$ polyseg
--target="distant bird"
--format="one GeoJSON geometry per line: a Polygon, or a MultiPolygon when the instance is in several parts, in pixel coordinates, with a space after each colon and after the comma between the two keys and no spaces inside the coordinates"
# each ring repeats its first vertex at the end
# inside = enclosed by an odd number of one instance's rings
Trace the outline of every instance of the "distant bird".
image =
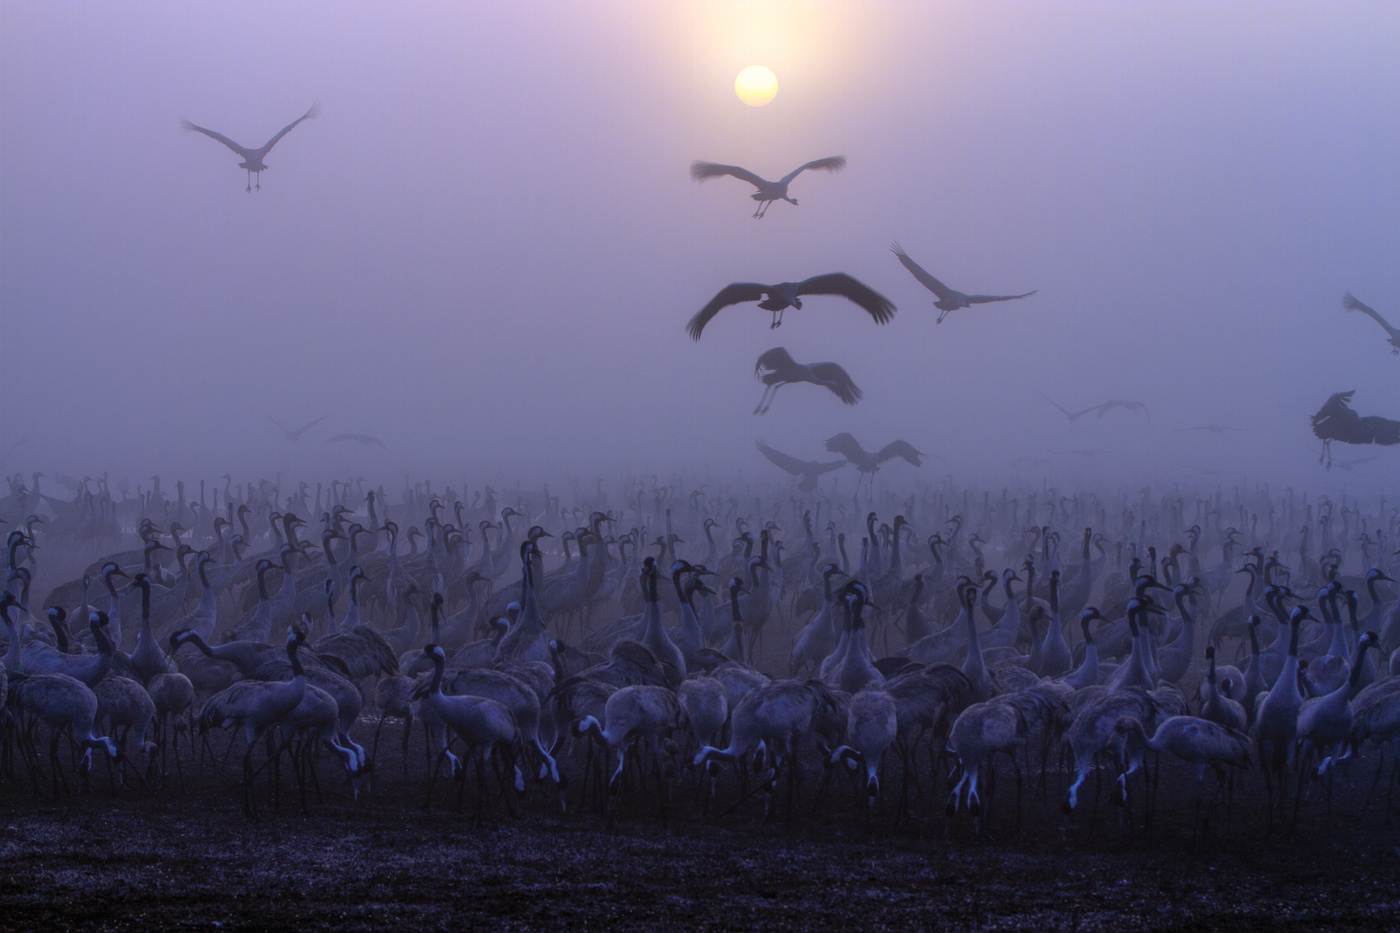
{"type": "Polygon", "coordinates": [[[1227,426],[1215,424],[1207,424],[1198,426],[1173,429],[1178,432],[1186,432],[1193,431],[1208,432],[1217,435],[1223,435],[1228,432],[1248,433],[1248,429],[1227,426]]]}
{"type": "Polygon", "coordinates": [[[817,487],[817,480],[820,475],[842,468],[847,465],[847,461],[814,462],[801,460],[771,448],[762,441],[758,441],[755,446],[771,463],[798,478],[798,489],[805,492],[814,491],[817,487]]]}
{"type": "Polygon", "coordinates": [[[350,441],[355,441],[367,447],[378,446],[386,452],[388,452],[388,448],[383,441],[370,435],[354,433],[343,433],[331,437],[325,440],[324,444],[329,444],[350,441]]]}
{"type": "Polygon", "coordinates": [[[1150,414],[1143,403],[1129,400],[1111,399],[1097,405],[1080,410],[1072,411],[1066,409],[1042,393],[1040,393],[1043,398],[1063,414],[1064,414],[1071,423],[1083,416],[1089,414],[1095,414],[1100,418],[1109,411],[1115,408],[1123,408],[1132,412],[1140,410],[1150,418],[1150,414]]]}
{"type": "Polygon", "coordinates": [[[789,307],[802,309],[802,296],[819,295],[838,295],[848,299],[863,309],[879,324],[886,324],[893,316],[896,307],[887,299],[846,273],[831,273],[812,277],[800,282],[785,282],[774,285],[754,283],[734,283],[725,287],[699,312],[688,322],[687,331],[692,338],[698,341],[706,324],[721,310],[731,305],[754,301],[759,302],[758,307],[774,314],[770,329],[779,327],[782,322],[782,312],[789,307]]]}
{"type": "Polygon", "coordinates": [[[729,175],[754,185],[758,190],[749,196],[759,204],[753,216],[757,220],[765,215],[769,205],[777,200],[786,200],[795,206],[799,203],[787,193],[789,183],[805,170],[818,169],[836,172],[846,166],[845,156],[833,156],[805,163],[776,182],[770,182],[739,166],[693,161],[690,170],[692,178],[698,181],[729,175]]]}
{"type": "Polygon", "coordinates": [[[1400,356],[1400,330],[1392,326],[1376,311],[1357,299],[1349,291],[1344,294],[1343,303],[1344,309],[1358,311],[1371,317],[1387,332],[1388,342],[1392,347],[1392,353],[1400,356]]]}
{"type": "Polygon", "coordinates": [[[186,119],[181,118],[180,123],[187,131],[196,131],[220,142],[233,151],[244,160],[238,164],[248,173],[249,186],[244,190],[253,191],[253,176],[258,175],[257,190],[260,190],[260,173],[268,168],[263,160],[277,142],[292,129],[304,120],[314,117],[319,113],[319,104],[314,104],[307,112],[274,135],[265,145],[257,149],[248,149],[217,132],[194,124],[186,119]]]}
{"type": "Polygon", "coordinates": [[[843,432],[828,439],[825,446],[828,451],[841,454],[862,474],[870,477],[873,483],[873,474],[878,471],[880,464],[896,457],[900,457],[916,467],[920,466],[922,454],[906,441],[900,440],[893,441],[874,453],[866,452],[850,433],[843,432]]]}
{"type": "Polygon", "coordinates": [[[794,361],[784,347],[778,347],[761,354],[756,363],[755,374],[767,387],[754,414],[763,414],[769,410],[778,389],[785,384],[805,382],[825,387],[847,405],[854,405],[861,399],[862,393],[842,367],[834,362],[821,362],[809,364],[800,364],[794,361]]]}
{"type": "Polygon", "coordinates": [[[1018,295],[969,295],[950,288],[930,274],[915,262],[896,243],[890,246],[902,265],[922,284],[937,296],[934,306],[942,312],[936,323],[941,323],[950,311],[971,307],[975,304],[979,304],[1021,299],[1036,294],[1036,290],[1018,295]]]}
{"type": "Polygon", "coordinates": [[[269,415],[265,416],[282,431],[287,439],[295,443],[299,441],[304,433],[325,419],[325,415],[319,417],[294,430],[290,430],[269,415]]]}
{"type": "Polygon", "coordinates": [[[1373,444],[1388,446],[1400,444],[1400,422],[1379,416],[1360,416],[1348,407],[1355,390],[1333,393],[1311,420],[1313,434],[1323,441],[1323,451],[1318,463],[1326,462],[1330,469],[1331,461],[1331,441],[1362,445],[1373,444]]]}

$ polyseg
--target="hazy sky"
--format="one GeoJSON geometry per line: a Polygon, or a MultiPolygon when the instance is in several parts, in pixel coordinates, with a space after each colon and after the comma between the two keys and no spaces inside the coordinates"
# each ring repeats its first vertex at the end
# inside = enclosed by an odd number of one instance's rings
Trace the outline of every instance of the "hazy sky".
{"type": "Polygon", "coordinates": [[[0,16],[0,449],[27,435],[8,468],[204,477],[224,472],[546,474],[738,466],[761,471],[754,439],[818,460],[825,437],[848,429],[870,448],[899,436],[941,457],[920,475],[986,481],[1019,457],[1047,458],[1058,476],[1081,470],[1073,448],[1107,449],[1097,469],[1132,482],[1217,467],[1320,488],[1398,486],[1400,449],[1337,448],[1338,458],[1380,457],[1351,474],[1320,471],[1306,419],[1333,391],[1356,388],[1355,409],[1400,418],[1400,367],[1375,323],[1339,308],[1347,288],[1400,325],[1400,6],[1394,3],[654,3],[4,3],[0,16]],[[727,282],[797,279],[846,270],[894,300],[900,313],[883,328],[838,299],[814,299],[770,333],[766,314],[749,307],[723,311],[694,345],[684,322],[727,282]],[[866,393],[852,409],[810,385],[784,388],[768,416],[756,417],[755,356],[781,344],[799,361],[837,360],[866,393]],[[690,181],[691,159],[740,163],[769,178],[834,153],[849,157],[845,172],[805,174],[761,222],[739,180],[690,181]],[[888,252],[895,239],[933,273],[964,292],[1038,292],[1033,298],[936,319],[931,298],[888,252]],[[280,141],[252,195],[233,152],[177,125],[182,116],[255,147],[318,100],[323,111],[280,141]],[[771,105],[751,109],[734,97],[734,74],[754,62],[773,68],[781,86],[771,105]],[[1075,409],[1116,397],[1146,402],[1151,418],[1119,411],[1070,426],[1038,393],[1075,409]],[[392,453],[323,445],[340,430],[380,435],[392,453]],[[296,447],[281,438],[264,413],[292,426],[327,415],[296,447]],[[1173,430],[1213,422],[1251,429],[1221,438],[1173,430]]]}

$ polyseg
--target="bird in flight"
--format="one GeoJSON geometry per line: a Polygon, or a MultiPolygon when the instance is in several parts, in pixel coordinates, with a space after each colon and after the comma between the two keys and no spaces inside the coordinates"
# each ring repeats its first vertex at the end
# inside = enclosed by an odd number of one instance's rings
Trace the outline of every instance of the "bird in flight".
{"type": "Polygon", "coordinates": [[[890,247],[901,263],[914,277],[938,297],[933,306],[941,311],[936,323],[941,323],[948,314],[952,311],[978,304],[1021,299],[1035,294],[1037,290],[1017,295],[969,295],[950,288],[930,274],[915,262],[895,243],[890,247]]]}
{"type": "Polygon", "coordinates": [[[861,399],[862,393],[842,367],[834,362],[822,362],[807,364],[800,364],[794,361],[784,347],[778,347],[761,354],[756,363],[755,374],[767,387],[754,414],[762,414],[768,411],[779,387],[786,384],[806,382],[825,387],[847,405],[854,405],[861,399]]]}
{"type": "Polygon", "coordinates": [[[725,287],[688,322],[687,331],[692,339],[699,340],[704,327],[721,310],[731,305],[748,302],[758,302],[758,307],[774,314],[769,329],[780,327],[782,321],[783,311],[789,307],[802,309],[802,296],[821,295],[834,295],[847,298],[865,311],[879,324],[887,323],[894,315],[896,308],[889,300],[854,278],[844,273],[831,273],[812,277],[800,282],[785,282],[774,285],[754,283],[734,283],[725,287]]]}
{"type": "Polygon", "coordinates": [[[847,460],[825,462],[805,461],[779,451],[770,447],[760,440],[756,445],[761,454],[772,463],[798,479],[798,490],[809,492],[816,490],[818,477],[825,473],[842,468],[847,465],[847,460]]]}
{"type": "Polygon", "coordinates": [[[896,457],[901,458],[916,467],[921,466],[923,454],[907,442],[902,440],[893,441],[873,453],[865,451],[850,433],[843,432],[828,439],[825,446],[828,451],[841,454],[863,474],[872,474],[879,470],[879,465],[896,457]]]}
{"type": "Polygon", "coordinates": [[[1043,398],[1068,418],[1071,423],[1085,415],[1093,413],[1102,418],[1104,414],[1115,408],[1123,408],[1130,411],[1141,411],[1150,417],[1146,406],[1140,402],[1127,400],[1111,399],[1097,405],[1076,411],[1071,411],[1058,404],[1042,393],[1040,393],[1043,398]]]}
{"type": "Polygon", "coordinates": [[[257,176],[257,190],[261,191],[260,180],[260,173],[268,168],[263,160],[277,142],[302,121],[315,117],[319,112],[319,104],[313,104],[306,113],[286,126],[276,134],[261,148],[251,149],[242,146],[220,133],[194,124],[186,119],[181,118],[180,123],[187,131],[199,132],[222,143],[242,158],[239,166],[245,168],[248,178],[247,192],[253,190],[253,176],[257,176]]]}
{"type": "Polygon", "coordinates": [[[325,440],[324,444],[329,444],[350,441],[357,442],[367,447],[377,446],[388,453],[388,449],[383,441],[376,437],[364,434],[354,433],[341,433],[325,440]]]}
{"type": "Polygon", "coordinates": [[[1333,393],[1311,420],[1312,430],[1315,436],[1323,441],[1323,451],[1318,463],[1326,463],[1329,469],[1332,463],[1330,446],[1333,441],[1361,445],[1373,444],[1385,446],[1400,444],[1400,422],[1379,416],[1360,416],[1348,406],[1355,390],[1333,393]]]}
{"type": "Polygon", "coordinates": [[[1344,309],[1358,311],[1371,317],[1388,333],[1388,342],[1392,347],[1392,353],[1400,355],[1400,330],[1392,326],[1376,311],[1357,299],[1349,291],[1344,294],[1343,303],[1344,309]]]}
{"type": "Polygon", "coordinates": [[[284,436],[291,442],[299,442],[303,434],[322,421],[327,416],[323,415],[305,424],[295,430],[291,430],[287,428],[271,416],[265,413],[266,417],[283,432],[284,436]]]}
{"type": "Polygon", "coordinates": [[[1196,431],[1207,432],[1217,435],[1223,435],[1228,432],[1248,433],[1248,429],[1227,426],[1215,424],[1202,425],[1184,428],[1176,428],[1175,431],[1180,432],[1196,431]]]}
{"type": "Polygon", "coordinates": [[[696,161],[692,162],[690,172],[693,179],[700,181],[721,176],[730,175],[754,185],[758,190],[750,196],[759,204],[753,216],[757,220],[765,215],[769,205],[777,200],[785,200],[796,206],[797,200],[789,196],[787,191],[789,183],[805,170],[816,169],[839,172],[847,163],[844,156],[833,156],[805,163],[776,182],[767,181],[748,170],[738,166],[696,161]]]}

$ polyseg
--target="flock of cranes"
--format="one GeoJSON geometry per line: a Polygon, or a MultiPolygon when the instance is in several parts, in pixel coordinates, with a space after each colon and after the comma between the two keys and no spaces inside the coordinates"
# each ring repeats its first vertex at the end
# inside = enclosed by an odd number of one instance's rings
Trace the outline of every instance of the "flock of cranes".
{"type": "MultiPolygon", "coordinates": [[[[167,498],[156,479],[143,495],[114,497],[106,480],[85,480],[72,500],[41,495],[38,477],[11,477],[0,515],[8,523],[0,680],[0,782],[62,797],[105,761],[113,794],[178,793],[202,770],[254,815],[290,774],[303,807],[336,772],[355,790],[440,807],[439,780],[454,782],[458,808],[471,787],[478,818],[531,797],[565,809],[600,808],[612,819],[691,804],[717,819],[757,795],[767,812],[798,820],[812,807],[955,823],[970,815],[980,833],[1000,832],[1013,778],[1018,822],[1027,778],[1070,822],[1104,798],[1130,827],[1151,826],[1163,783],[1206,815],[1219,806],[1294,825],[1309,810],[1332,812],[1338,782],[1395,804],[1400,756],[1400,507],[1240,489],[1183,493],[925,489],[903,499],[884,494],[866,515],[816,493],[633,480],[574,492],[405,489],[398,502],[357,480],[285,489],[267,480],[167,498]],[[400,741],[380,745],[385,722],[399,722],[400,741]]],[[[918,463],[919,452],[898,443],[872,455],[840,434],[827,443],[866,473],[894,455],[918,463]]],[[[805,464],[759,447],[784,468],[812,478],[833,464],[805,464]]]]}

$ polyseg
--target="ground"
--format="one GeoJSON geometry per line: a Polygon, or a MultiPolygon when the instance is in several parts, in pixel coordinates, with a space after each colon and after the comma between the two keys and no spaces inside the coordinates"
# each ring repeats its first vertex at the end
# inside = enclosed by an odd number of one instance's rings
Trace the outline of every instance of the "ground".
{"type": "Polygon", "coordinates": [[[522,818],[510,819],[492,783],[483,827],[474,827],[471,786],[464,814],[457,814],[451,785],[440,780],[432,811],[422,810],[424,782],[419,756],[406,784],[388,727],[374,791],[355,802],[326,758],[321,767],[323,800],[311,796],[305,816],[286,778],[281,810],[246,819],[232,774],[187,772],[188,787],[111,793],[104,766],[95,769],[91,793],[54,801],[34,794],[21,764],[15,781],[0,784],[0,928],[17,931],[72,926],[104,930],[203,929],[607,929],[1027,929],[1395,929],[1400,912],[1400,817],[1386,824],[1386,801],[1373,802],[1364,820],[1359,812],[1374,766],[1373,753],[1346,772],[1329,821],[1322,800],[1307,801],[1297,832],[1266,831],[1260,776],[1247,775],[1228,831],[1221,805],[1204,837],[1192,838],[1192,772],[1167,761],[1152,832],[1127,831],[1122,812],[1104,803],[1091,833],[1087,808],[1066,831],[1059,815],[1056,777],[1044,801],[1028,790],[1023,825],[1015,828],[1009,771],[1003,772],[993,840],[979,839],[966,815],[950,823],[925,799],[912,818],[896,820],[893,791],[867,828],[849,785],[826,797],[821,813],[811,813],[818,775],[811,769],[795,820],[765,819],[757,798],[719,816],[739,791],[726,773],[715,812],[703,817],[689,788],[679,791],[662,823],[654,796],[644,800],[629,786],[617,820],[577,805],[581,786],[570,787],[571,813],[536,788],[524,802],[522,818]]]}

